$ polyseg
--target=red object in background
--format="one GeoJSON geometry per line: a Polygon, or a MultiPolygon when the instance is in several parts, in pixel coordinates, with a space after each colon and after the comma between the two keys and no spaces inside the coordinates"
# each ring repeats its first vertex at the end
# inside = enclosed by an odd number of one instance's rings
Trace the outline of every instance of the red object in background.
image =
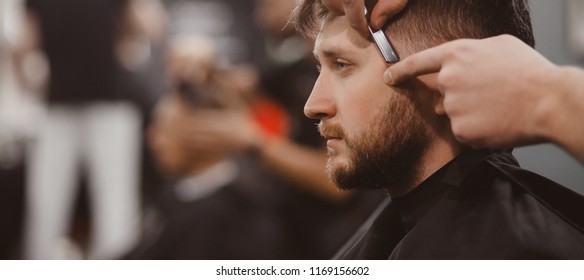
{"type": "Polygon", "coordinates": [[[289,126],[288,116],[285,110],[276,102],[266,98],[262,98],[252,104],[252,113],[255,121],[261,129],[265,137],[269,140],[275,138],[279,138],[286,137],[288,132],[289,126]]]}

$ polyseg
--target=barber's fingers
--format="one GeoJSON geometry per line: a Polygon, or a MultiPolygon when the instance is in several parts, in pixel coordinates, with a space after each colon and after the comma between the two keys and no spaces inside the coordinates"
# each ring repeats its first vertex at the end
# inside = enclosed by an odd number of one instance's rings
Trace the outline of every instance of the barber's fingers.
{"type": "Polygon", "coordinates": [[[365,16],[364,3],[365,0],[322,0],[322,2],[329,11],[335,15],[339,16],[346,15],[352,27],[358,31],[361,35],[365,37],[369,37],[368,26],[367,21],[365,16]]]}
{"type": "MultiPolygon", "coordinates": [[[[368,24],[364,14],[364,0],[322,0],[323,4],[335,15],[345,15],[347,16],[352,27],[358,31],[365,37],[370,36],[368,32],[368,24]]],[[[381,29],[388,19],[401,11],[407,4],[408,0],[379,0],[376,4],[371,12],[371,17],[370,21],[373,28],[376,29],[381,29]]]]}
{"type": "Polygon", "coordinates": [[[390,85],[396,85],[421,75],[439,72],[441,69],[450,51],[450,45],[447,44],[425,50],[407,57],[401,61],[389,67],[384,74],[384,82],[390,85]]]}
{"type": "Polygon", "coordinates": [[[375,30],[381,29],[386,22],[389,18],[395,15],[405,8],[409,0],[379,0],[373,9],[370,20],[371,25],[375,30]]]}
{"type": "Polygon", "coordinates": [[[342,0],[342,3],[345,14],[349,21],[352,28],[356,29],[362,35],[366,37],[370,36],[368,32],[368,26],[365,14],[364,0],[342,0]]]}

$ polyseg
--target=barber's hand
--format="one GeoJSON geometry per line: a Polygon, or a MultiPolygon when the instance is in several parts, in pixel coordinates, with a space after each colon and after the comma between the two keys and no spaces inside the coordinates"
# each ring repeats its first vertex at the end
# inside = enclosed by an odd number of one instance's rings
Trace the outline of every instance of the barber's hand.
{"type": "MultiPolygon", "coordinates": [[[[352,27],[360,32],[365,37],[370,37],[365,16],[364,15],[364,0],[322,0],[323,4],[334,14],[339,15],[346,15],[350,22],[352,27]]],[[[381,29],[388,19],[401,11],[407,4],[408,0],[379,0],[371,13],[371,19],[370,19],[372,28],[376,30],[381,29]]]]}
{"type": "Polygon", "coordinates": [[[260,145],[262,140],[259,130],[256,126],[248,112],[228,109],[220,110],[208,109],[210,110],[199,110],[192,112],[184,122],[183,135],[189,144],[189,150],[194,151],[205,152],[205,151],[238,153],[260,145]]]}
{"type": "Polygon", "coordinates": [[[517,146],[541,142],[549,138],[546,128],[553,114],[549,108],[553,102],[549,98],[555,92],[550,87],[550,81],[558,81],[558,67],[547,60],[541,55],[518,39],[509,34],[481,40],[457,40],[411,55],[387,69],[384,77],[387,84],[395,85],[420,75],[438,72],[438,86],[444,97],[444,110],[450,118],[453,132],[457,139],[466,144],[476,147],[489,147],[496,148],[517,146]]]}

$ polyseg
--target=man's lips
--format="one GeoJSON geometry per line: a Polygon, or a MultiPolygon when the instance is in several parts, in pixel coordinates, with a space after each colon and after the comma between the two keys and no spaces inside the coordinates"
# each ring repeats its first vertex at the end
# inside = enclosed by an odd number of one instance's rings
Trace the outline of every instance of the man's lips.
{"type": "Polygon", "coordinates": [[[325,126],[322,122],[318,124],[318,130],[322,137],[326,139],[327,141],[327,147],[331,148],[335,148],[335,146],[341,145],[342,142],[344,142],[344,132],[340,126],[341,125],[327,125],[325,126]]]}
{"type": "Polygon", "coordinates": [[[342,136],[338,135],[326,134],[324,134],[321,136],[327,140],[342,140],[342,136]]]}
{"type": "Polygon", "coordinates": [[[327,141],[327,146],[329,147],[333,147],[337,145],[339,145],[339,143],[343,141],[343,139],[339,137],[325,137],[325,138],[327,141]]]}

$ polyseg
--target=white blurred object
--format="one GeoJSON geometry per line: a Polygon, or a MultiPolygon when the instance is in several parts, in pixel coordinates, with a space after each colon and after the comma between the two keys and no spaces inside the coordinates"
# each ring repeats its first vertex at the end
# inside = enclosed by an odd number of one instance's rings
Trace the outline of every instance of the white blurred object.
{"type": "Polygon", "coordinates": [[[4,0],[0,2],[0,45],[4,45],[6,43],[10,43],[14,44],[20,32],[20,16],[22,13],[22,7],[21,0],[4,0]]]}
{"type": "MultiPolygon", "coordinates": [[[[38,95],[24,91],[16,82],[12,68],[9,51],[15,42],[16,35],[19,31],[19,23],[21,19],[21,0],[2,0],[0,3],[0,168],[10,168],[21,163],[23,159],[24,147],[24,142],[33,137],[37,128],[37,120],[42,117],[44,108],[41,102],[37,99],[38,95]]],[[[26,67],[33,68],[35,79],[47,74],[43,58],[31,56],[26,67]]]]}
{"type": "Polygon", "coordinates": [[[584,56],[584,0],[567,0],[568,26],[568,38],[570,50],[576,55],[580,56],[584,56]]]}
{"type": "Polygon", "coordinates": [[[27,142],[35,137],[38,126],[38,121],[43,117],[45,108],[42,103],[35,99],[27,96],[17,90],[13,89],[6,90],[5,83],[2,82],[6,80],[3,76],[2,81],[0,97],[0,168],[11,168],[21,163],[23,159],[25,146],[27,142]]]}
{"type": "Polygon", "coordinates": [[[152,57],[152,47],[150,41],[143,38],[134,38],[131,40],[125,40],[118,45],[117,50],[117,54],[119,59],[121,63],[127,70],[135,72],[145,65],[152,57]]]}
{"type": "Polygon", "coordinates": [[[141,133],[141,121],[139,112],[132,104],[103,102],[79,107],[52,105],[48,107],[46,116],[41,121],[36,139],[29,147],[27,155],[28,163],[27,184],[27,208],[25,220],[25,257],[32,259],[50,259],[63,257],[63,243],[59,241],[67,234],[77,185],[78,167],[86,168],[88,176],[88,188],[92,217],[91,243],[88,257],[95,259],[107,259],[118,258],[131,249],[138,239],[138,227],[140,214],[139,189],[139,167],[140,152],[139,145],[141,133]]]}
{"type": "Polygon", "coordinates": [[[56,242],[56,247],[55,254],[53,259],[68,260],[82,260],[85,258],[82,250],[79,245],[75,243],[71,238],[63,237],[56,242]]]}
{"type": "Polygon", "coordinates": [[[166,14],[161,2],[158,0],[134,0],[129,2],[130,4],[126,21],[126,28],[121,39],[117,44],[117,54],[122,64],[127,70],[135,72],[146,65],[148,61],[152,58],[152,45],[158,43],[163,39],[167,26],[167,19],[166,14]]]}

